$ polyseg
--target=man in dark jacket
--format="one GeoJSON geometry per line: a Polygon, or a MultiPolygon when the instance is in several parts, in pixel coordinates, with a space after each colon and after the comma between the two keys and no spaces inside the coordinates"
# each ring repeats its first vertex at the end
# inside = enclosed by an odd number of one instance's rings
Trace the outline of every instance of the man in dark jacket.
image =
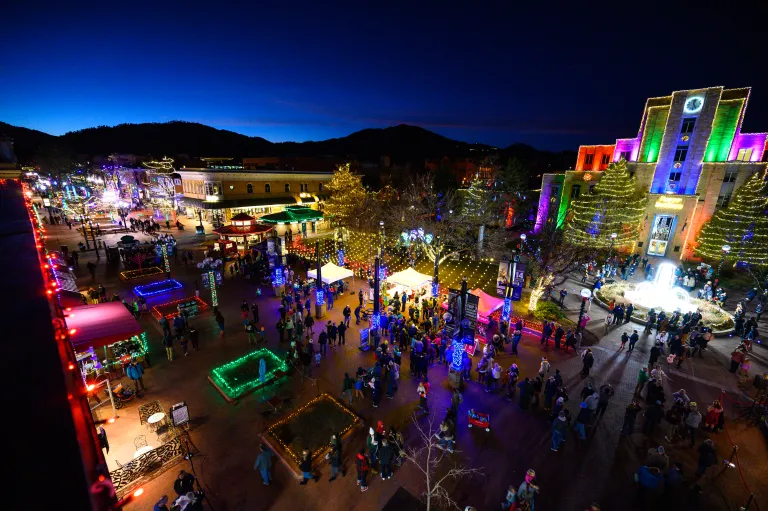
{"type": "Polygon", "coordinates": [[[561,341],[563,337],[565,334],[565,332],[561,326],[558,326],[555,332],[554,337],[555,350],[559,350],[560,348],[561,341]]]}
{"type": "Polygon", "coordinates": [[[331,468],[331,477],[328,482],[331,482],[335,480],[340,471],[344,477],[347,473],[342,468],[342,446],[340,436],[336,433],[334,433],[331,438],[330,446],[331,450],[328,457],[331,468]]]}
{"type": "Polygon", "coordinates": [[[254,464],[254,470],[259,470],[263,480],[263,485],[268,485],[272,480],[270,471],[272,466],[272,459],[273,453],[264,444],[260,444],[260,452],[254,464]]]}
{"type": "Polygon", "coordinates": [[[649,407],[645,414],[645,420],[643,426],[643,433],[646,433],[650,437],[654,432],[664,415],[663,407],[661,401],[657,400],[654,404],[649,407]]]}
{"type": "Polygon", "coordinates": [[[389,444],[387,439],[383,437],[381,440],[381,445],[378,451],[378,457],[381,464],[381,472],[382,480],[386,480],[392,477],[391,463],[394,457],[394,451],[393,446],[389,444]]]}
{"type": "Polygon", "coordinates": [[[302,452],[302,457],[299,463],[299,468],[302,472],[303,479],[302,477],[301,485],[306,485],[309,479],[314,479],[316,483],[319,479],[319,476],[313,475],[312,470],[312,452],[308,449],[304,449],[302,452]]]}
{"type": "Polygon", "coordinates": [[[174,482],[174,491],[179,495],[185,495],[190,492],[194,492],[194,487],[195,477],[182,469],[179,473],[178,478],[174,482]]]}

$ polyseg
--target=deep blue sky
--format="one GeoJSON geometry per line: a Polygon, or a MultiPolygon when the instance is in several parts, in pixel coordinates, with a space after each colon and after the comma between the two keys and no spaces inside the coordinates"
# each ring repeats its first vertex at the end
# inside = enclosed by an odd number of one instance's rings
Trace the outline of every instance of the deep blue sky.
{"type": "Polygon", "coordinates": [[[765,41],[759,32],[748,29],[748,13],[709,13],[691,6],[657,16],[645,15],[644,3],[609,4],[609,8],[566,12],[553,3],[542,4],[547,16],[520,12],[507,6],[514,1],[485,4],[476,1],[436,2],[389,2],[378,8],[367,2],[244,2],[244,6],[219,2],[156,2],[12,2],[3,8],[0,36],[0,120],[54,134],[94,126],[134,122],[195,121],[275,141],[321,139],[342,136],[367,127],[384,127],[401,123],[415,124],[460,140],[505,146],[520,141],[545,149],[575,149],[579,143],[612,143],[615,138],[635,136],[646,97],[667,94],[675,90],[716,85],[754,87],[744,129],[768,132],[768,83],[765,78],[765,41]],[[716,30],[704,20],[717,19],[716,30]]]}

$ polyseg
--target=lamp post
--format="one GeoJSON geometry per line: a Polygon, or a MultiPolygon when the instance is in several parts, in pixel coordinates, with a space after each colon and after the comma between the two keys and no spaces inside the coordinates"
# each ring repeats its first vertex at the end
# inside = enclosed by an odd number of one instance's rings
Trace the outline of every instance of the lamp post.
{"type": "Polygon", "coordinates": [[[432,286],[432,297],[438,297],[439,293],[439,261],[442,248],[440,244],[440,239],[439,234],[436,238],[436,243],[435,256],[433,277],[432,286]]]}
{"type": "Polygon", "coordinates": [[[320,245],[319,241],[316,241],[315,253],[316,259],[316,270],[317,274],[316,279],[316,286],[315,317],[318,319],[324,317],[326,310],[326,306],[321,272],[322,262],[320,251],[320,245]]]}
{"type": "Polygon", "coordinates": [[[579,332],[583,331],[582,324],[582,319],[584,315],[587,302],[588,302],[592,295],[592,292],[588,289],[585,288],[581,290],[580,294],[582,298],[582,302],[580,308],[579,316],[576,331],[579,332]]]}
{"type": "Polygon", "coordinates": [[[370,322],[371,333],[374,338],[374,347],[378,349],[379,339],[380,315],[380,257],[376,255],[374,263],[374,284],[373,307],[373,311],[370,322]]]}
{"type": "Polygon", "coordinates": [[[209,287],[211,291],[211,301],[214,312],[217,311],[218,304],[217,281],[221,279],[221,273],[219,269],[222,267],[222,259],[217,259],[207,258],[197,264],[198,268],[202,270],[204,287],[209,287]]]}
{"type": "Polygon", "coordinates": [[[722,252],[721,256],[716,275],[715,274],[716,279],[719,279],[719,276],[726,257],[729,253],[731,249],[731,247],[727,244],[722,246],[722,252]]]}
{"type": "Polygon", "coordinates": [[[379,224],[380,243],[381,245],[381,256],[383,257],[384,252],[385,248],[385,226],[384,221],[380,221],[379,224]]]}

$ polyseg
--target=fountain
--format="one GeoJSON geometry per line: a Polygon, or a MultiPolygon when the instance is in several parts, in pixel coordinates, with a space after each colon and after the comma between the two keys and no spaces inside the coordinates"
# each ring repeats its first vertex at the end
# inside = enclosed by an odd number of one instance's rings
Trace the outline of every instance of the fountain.
{"type": "Polygon", "coordinates": [[[683,289],[673,285],[676,280],[675,275],[676,265],[667,262],[659,264],[654,281],[646,281],[639,284],[632,290],[625,291],[624,296],[630,301],[647,309],[654,308],[658,311],[663,310],[671,312],[679,309],[682,313],[695,311],[698,307],[691,299],[688,293],[683,289]]]}

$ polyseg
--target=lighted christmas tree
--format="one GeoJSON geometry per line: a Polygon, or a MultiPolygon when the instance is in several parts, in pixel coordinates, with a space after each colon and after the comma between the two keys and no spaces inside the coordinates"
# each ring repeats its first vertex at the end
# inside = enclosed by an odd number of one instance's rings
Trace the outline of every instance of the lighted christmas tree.
{"type": "Polygon", "coordinates": [[[737,192],[735,198],[728,207],[719,209],[715,214],[703,227],[697,239],[698,245],[695,252],[701,256],[714,259],[722,257],[724,244],[731,248],[724,258],[734,262],[742,262],[754,265],[768,265],[768,181],[766,181],[766,173],[756,173],[737,192]]]}
{"type": "Polygon", "coordinates": [[[648,197],[638,194],[635,177],[628,172],[625,160],[610,164],[602,174],[600,181],[596,184],[593,191],[582,195],[571,203],[565,231],[566,240],[571,243],[596,247],[610,247],[612,242],[612,234],[616,234],[613,246],[617,248],[634,245],[639,235],[648,197]]]}
{"type": "Polygon", "coordinates": [[[325,203],[324,213],[329,216],[336,222],[348,226],[353,224],[352,220],[363,212],[361,210],[365,203],[367,193],[364,188],[361,181],[361,177],[356,175],[351,172],[349,164],[347,163],[338,167],[326,188],[330,194],[325,203]]]}

